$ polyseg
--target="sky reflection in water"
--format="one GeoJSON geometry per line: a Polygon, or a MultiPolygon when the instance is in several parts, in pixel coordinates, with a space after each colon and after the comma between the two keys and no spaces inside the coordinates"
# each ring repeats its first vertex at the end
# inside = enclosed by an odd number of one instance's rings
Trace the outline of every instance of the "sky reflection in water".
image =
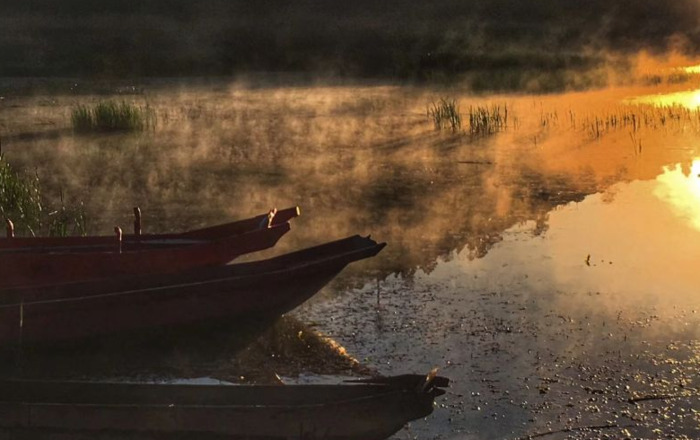
{"type": "Polygon", "coordinates": [[[529,223],[510,229],[505,235],[506,239],[483,260],[467,261],[461,256],[462,263],[456,270],[470,272],[474,270],[489,271],[499,267],[508,268],[498,278],[527,276],[527,283],[538,289],[550,289],[579,292],[603,292],[620,295],[622,299],[638,301],[642,297],[663,302],[671,298],[685,302],[697,300],[700,272],[696,269],[700,257],[700,161],[695,160],[690,170],[683,171],[680,165],[668,167],[655,180],[616,184],[603,193],[589,196],[581,203],[572,203],[549,214],[547,232],[540,237],[523,240],[535,226],[529,223]]]}

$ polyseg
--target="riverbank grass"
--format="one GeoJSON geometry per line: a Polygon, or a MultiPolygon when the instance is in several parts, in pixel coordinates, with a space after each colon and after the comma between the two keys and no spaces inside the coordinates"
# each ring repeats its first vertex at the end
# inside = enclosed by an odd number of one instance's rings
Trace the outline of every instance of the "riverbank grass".
{"type": "Polygon", "coordinates": [[[97,132],[117,132],[142,131],[155,125],[155,114],[149,107],[143,108],[127,102],[104,101],[91,106],[83,105],[79,105],[72,110],[71,116],[71,120],[74,131],[82,133],[97,132]]]}

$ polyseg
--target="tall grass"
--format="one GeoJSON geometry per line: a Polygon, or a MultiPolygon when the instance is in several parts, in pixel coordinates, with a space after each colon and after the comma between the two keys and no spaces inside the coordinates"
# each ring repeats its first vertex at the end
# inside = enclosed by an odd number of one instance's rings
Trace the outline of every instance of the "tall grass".
{"type": "Polygon", "coordinates": [[[642,130],[668,130],[700,132],[700,108],[691,109],[680,105],[657,106],[649,105],[632,105],[585,116],[578,121],[572,116],[570,124],[572,129],[578,129],[584,131],[593,139],[598,139],[609,133],[621,130],[625,130],[632,134],[637,133],[642,130]]]}
{"type": "Polygon", "coordinates": [[[440,130],[448,128],[454,133],[461,130],[461,118],[458,107],[454,99],[450,100],[443,98],[436,103],[433,103],[428,109],[427,113],[429,118],[433,120],[436,130],[440,130]]]}
{"type": "Polygon", "coordinates": [[[62,192],[60,199],[60,208],[52,209],[42,195],[39,177],[35,174],[31,176],[21,174],[13,170],[0,152],[0,216],[13,222],[16,235],[20,236],[27,235],[33,236],[47,234],[51,236],[82,235],[87,234],[87,216],[83,204],[65,205],[62,192]]]}
{"type": "Polygon", "coordinates": [[[0,215],[14,222],[17,233],[34,235],[41,225],[42,208],[41,194],[38,176],[23,176],[13,170],[2,154],[0,154],[0,215]]]}
{"type": "Polygon", "coordinates": [[[481,106],[470,106],[469,111],[469,131],[472,136],[483,136],[493,134],[503,130],[507,127],[508,119],[508,110],[507,106],[495,105],[491,107],[481,106]]]}
{"type": "Polygon", "coordinates": [[[88,228],[88,218],[82,201],[75,205],[65,205],[63,191],[60,191],[60,201],[61,203],[59,208],[48,213],[48,217],[45,222],[48,236],[62,236],[75,235],[86,236],[88,228]]]}
{"type": "Polygon", "coordinates": [[[155,126],[155,113],[148,107],[142,108],[126,102],[104,101],[93,106],[79,105],[74,108],[71,114],[71,120],[73,128],[76,132],[100,132],[123,131],[140,131],[155,126]]]}

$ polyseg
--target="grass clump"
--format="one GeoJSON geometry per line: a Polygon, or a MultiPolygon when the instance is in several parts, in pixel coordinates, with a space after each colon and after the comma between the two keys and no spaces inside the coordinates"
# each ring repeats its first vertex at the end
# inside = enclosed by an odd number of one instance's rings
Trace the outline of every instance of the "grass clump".
{"type": "Polygon", "coordinates": [[[79,105],[73,109],[71,116],[71,120],[73,128],[76,132],[100,132],[123,131],[141,131],[155,125],[155,119],[154,112],[148,107],[142,108],[126,102],[104,101],[93,106],[79,105]]]}
{"type": "Polygon", "coordinates": [[[66,206],[61,192],[60,208],[52,209],[45,201],[41,191],[40,181],[38,175],[29,176],[23,175],[13,170],[0,152],[0,216],[6,220],[11,220],[14,225],[14,231],[17,236],[33,236],[45,234],[52,236],[87,235],[87,216],[82,203],[74,206],[66,206]]]}
{"type": "Polygon", "coordinates": [[[6,219],[12,220],[15,224],[17,233],[34,235],[41,225],[42,208],[41,195],[38,176],[23,176],[13,170],[2,154],[0,154],[0,215],[6,219]]]}
{"type": "Polygon", "coordinates": [[[88,218],[82,201],[76,205],[65,205],[63,197],[63,193],[61,190],[61,206],[57,209],[49,212],[46,222],[46,227],[48,235],[52,237],[62,237],[70,235],[76,235],[83,236],[87,235],[88,223],[88,218]]]}
{"type": "Polygon", "coordinates": [[[461,118],[458,107],[454,99],[450,100],[443,98],[436,103],[433,103],[428,109],[427,113],[429,118],[433,120],[436,130],[449,129],[454,133],[461,130],[461,118]]]}
{"type": "Polygon", "coordinates": [[[507,127],[508,117],[508,110],[506,106],[495,105],[489,108],[485,106],[470,106],[469,111],[469,131],[472,136],[484,136],[493,134],[503,130],[507,127]]]}

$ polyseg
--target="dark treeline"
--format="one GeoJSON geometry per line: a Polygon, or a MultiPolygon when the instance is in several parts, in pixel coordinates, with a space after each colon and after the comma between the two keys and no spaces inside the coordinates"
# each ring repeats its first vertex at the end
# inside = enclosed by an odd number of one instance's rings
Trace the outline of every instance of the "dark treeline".
{"type": "Polygon", "coordinates": [[[694,51],[700,46],[700,6],[696,0],[676,0],[669,2],[654,0],[440,0],[431,3],[412,0],[356,0],[344,2],[329,0],[203,0],[199,1],[183,0],[0,0],[0,76],[63,76],[120,77],[199,75],[228,75],[256,71],[292,72],[349,77],[421,80],[456,78],[466,73],[487,71],[490,79],[509,72],[586,70],[602,61],[596,54],[608,51],[633,52],[642,49],[661,51],[682,41],[683,50],[694,51]]]}

